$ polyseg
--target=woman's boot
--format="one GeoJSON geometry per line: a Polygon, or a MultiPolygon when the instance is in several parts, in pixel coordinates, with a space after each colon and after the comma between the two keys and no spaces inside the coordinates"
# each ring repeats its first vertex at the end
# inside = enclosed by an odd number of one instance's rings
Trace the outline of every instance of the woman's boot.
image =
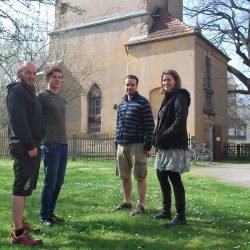
{"type": "Polygon", "coordinates": [[[160,213],[156,214],[155,214],[153,218],[156,219],[167,219],[171,220],[172,219],[171,214],[171,191],[169,192],[170,191],[166,192],[165,190],[164,195],[162,192],[162,199],[163,209],[160,213]]]}
{"type": "Polygon", "coordinates": [[[169,227],[179,225],[186,225],[187,223],[185,215],[185,192],[183,193],[175,193],[175,201],[176,209],[177,213],[175,218],[171,221],[169,223],[165,224],[165,227],[169,227]]]}
{"type": "Polygon", "coordinates": [[[161,212],[153,216],[154,219],[167,219],[171,220],[171,189],[169,189],[168,185],[166,185],[168,181],[168,177],[164,171],[157,171],[157,176],[160,183],[162,194],[162,202],[163,208],[161,212]]]}

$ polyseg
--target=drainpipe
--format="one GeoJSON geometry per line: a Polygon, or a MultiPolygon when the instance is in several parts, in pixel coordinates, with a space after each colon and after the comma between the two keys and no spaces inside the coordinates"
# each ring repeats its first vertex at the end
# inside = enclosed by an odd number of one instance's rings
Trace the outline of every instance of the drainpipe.
{"type": "Polygon", "coordinates": [[[168,10],[168,0],[161,0],[161,9],[166,10],[168,10]]]}
{"type": "Polygon", "coordinates": [[[129,54],[129,45],[125,45],[125,48],[127,56],[126,60],[126,64],[127,76],[128,74],[129,60],[128,58],[129,54]]]}

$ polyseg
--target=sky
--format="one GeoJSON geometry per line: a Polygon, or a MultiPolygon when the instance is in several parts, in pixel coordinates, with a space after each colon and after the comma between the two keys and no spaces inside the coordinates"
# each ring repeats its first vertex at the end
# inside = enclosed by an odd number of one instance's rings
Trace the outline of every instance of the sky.
{"type": "MultiPolygon", "coordinates": [[[[41,4],[30,1],[30,9],[28,10],[21,4],[17,1],[13,0],[10,0],[6,1],[0,1],[0,15],[2,11],[6,13],[12,18],[17,21],[23,20],[26,22],[30,23],[34,23],[34,17],[47,24],[50,30],[52,30],[54,26],[54,7],[52,6],[48,7],[41,4]]],[[[10,20],[6,18],[1,18],[0,16],[0,25],[2,25],[5,27],[11,27],[12,24],[10,20]]]]}
{"type": "MultiPolygon", "coordinates": [[[[248,77],[250,77],[250,74],[249,67],[245,66],[242,62],[242,58],[236,54],[235,49],[235,48],[232,44],[231,47],[228,43],[224,45],[223,45],[226,49],[227,50],[227,54],[231,60],[227,63],[230,65],[236,68],[242,72],[248,77]]],[[[188,17],[184,15],[183,18],[185,23],[189,25],[194,26],[196,25],[197,19],[191,19],[188,17]]],[[[241,88],[246,89],[245,85],[243,85],[235,76],[234,78],[236,82],[240,87],[241,88]]],[[[187,3],[195,3],[196,0],[183,0],[184,7],[187,3]]],[[[208,32],[202,31],[202,33],[209,41],[209,36],[208,32]]]]}

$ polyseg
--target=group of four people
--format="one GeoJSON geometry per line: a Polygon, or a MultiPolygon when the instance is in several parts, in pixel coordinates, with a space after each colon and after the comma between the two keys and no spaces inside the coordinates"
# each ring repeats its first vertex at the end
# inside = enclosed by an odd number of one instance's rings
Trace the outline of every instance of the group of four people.
{"type": "MultiPolygon", "coordinates": [[[[162,73],[161,80],[161,92],[165,95],[158,114],[157,124],[155,129],[151,107],[147,99],[138,93],[138,78],[134,75],[128,75],[125,79],[125,95],[117,110],[115,141],[117,152],[117,174],[122,181],[124,200],[121,204],[114,208],[113,211],[132,208],[131,196],[132,188],[132,169],[134,178],[138,183],[138,204],[130,214],[133,216],[145,213],[144,203],[147,186],[146,178],[147,174],[147,158],[150,154],[152,144],[158,149],[155,161],[157,176],[161,187],[163,210],[153,218],[171,219],[171,187],[169,180],[173,186],[174,191],[177,216],[165,225],[166,227],[186,224],[185,209],[185,191],[180,174],[189,171],[190,165],[188,157],[187,122],[188,108],[190,104],[190,96],[187,90],[181,88],[181,78],[175,70],[167,70],[162,73]]],[[[12,204],[13,226],[11,241],[18,244],[33,245],[43,243],[40,239],[33,238],[26,232],[40,230],[26,224],[23,217],[26,197],[31,195],[32,191],[36,186],[39,172],[40,158],[44,160],[44,171],[45,175],[44,184],[41,196],[41,204],[40,213],[41,223],[46,226],[54,226],[64,220],[56,216],[54,212],[56,204],[64,179],[67,162],[67,144],[65,120],[65,99],[58,94],[63,80],[63,75],[61,69],[55,67],[50,69],[46,72],[47,89],[35,96],[36,66],[31,62],[25,61],[20,64],[17,81],[8,85],[7,105],[9,121],[9,142],[10,152],[14,160],[13,166],[15,178],[13,186],[12,204]]]]}

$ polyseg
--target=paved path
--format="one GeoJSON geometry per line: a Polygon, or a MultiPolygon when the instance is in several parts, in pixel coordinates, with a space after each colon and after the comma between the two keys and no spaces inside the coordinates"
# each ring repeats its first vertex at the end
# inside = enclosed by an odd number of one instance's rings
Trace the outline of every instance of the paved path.
{"type": "Polygon", "coordinates": [[[200,176],[211,177],[219,180],[223,182],[229,183],[235,185],[250,188],[250,164],[224,164],[226,165],[221,165],[201,166],[195,166],[197,165],[192,166],[191,171],[192,174],[200,176]]]}

